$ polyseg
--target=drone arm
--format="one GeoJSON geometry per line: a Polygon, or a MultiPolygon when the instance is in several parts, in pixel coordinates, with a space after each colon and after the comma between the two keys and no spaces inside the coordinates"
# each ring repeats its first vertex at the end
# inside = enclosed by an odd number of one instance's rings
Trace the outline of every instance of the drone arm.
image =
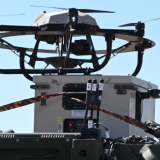
{"type": "Polygon", "coordinates": [[[0,31],[40,31],[40,28],[35,26],[21,26],[7,25],[0,25],[0,31]]]}
{"type": "Polygon", "coordinates": [[[143,53],[144,55],[143,51],[138,51],[138,59],[137,66],[134,72],[131,76],[136,76],[140,71],[142,66],[143,58],[143,53]]]}

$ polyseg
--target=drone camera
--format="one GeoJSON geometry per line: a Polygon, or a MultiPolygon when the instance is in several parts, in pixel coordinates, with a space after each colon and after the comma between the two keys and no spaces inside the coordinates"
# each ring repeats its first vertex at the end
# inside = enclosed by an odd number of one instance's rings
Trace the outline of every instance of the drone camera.
{"type": "Polygon", "coordinates": [[[75,43],[71,43],[71,52],[75,54],[76,55],[83,55],[84,54],[85,55],[90,53],[90,43],[86,40],[75,40],[75,43]]]}

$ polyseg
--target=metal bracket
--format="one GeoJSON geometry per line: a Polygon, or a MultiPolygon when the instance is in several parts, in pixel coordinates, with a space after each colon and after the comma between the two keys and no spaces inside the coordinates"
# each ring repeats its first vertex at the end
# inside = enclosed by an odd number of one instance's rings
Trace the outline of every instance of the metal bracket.
{"type": "Polygon", "coordinates": [[[31,85],[30,88],[33,89],[49,89],[50,87],[50,85],[42,84],[38,85],[31,85]]]}
{"type": "Polygon", "coordinates": [[[127,90],[117,90],[116,93],[119,94],[123,95],[127,94],[127,90]]]}
{"type": "Polygon", "coordinates": [[[120,89],[118,90],[122,89],[125,90],[123,89],[128,90],[138,90],[138,87],[134,85],[122,84],[115,84],[114,87],[114,89],[120,89]]]}

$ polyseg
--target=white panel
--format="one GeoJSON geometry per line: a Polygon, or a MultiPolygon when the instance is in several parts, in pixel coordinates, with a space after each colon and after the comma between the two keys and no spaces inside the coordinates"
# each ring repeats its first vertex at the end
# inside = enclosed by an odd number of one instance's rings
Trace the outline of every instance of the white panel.
{"type": "MultiPolygon", "coordinates": [[[[157,89],[157,86],[149,82],[139,79],[135,77],[127,76],[97,76],[93,75],[89,76],[66,75],[68,76],[61,75],[57,76],[34,76],[34,80],[35,84],[49,84],[51,89],[45,90],[36,90],[35,94],[38,96],[43,92],[50,94],[62,92],[63,86],[68,83],[87,83],[87,79],[97,79],[98,84],[100,79],[104,79],[104,87],[103,91],[101,107],[113,112],[119,114],[123,116],[125,115],[130,117],[135,118],[135,104],[136,92],[131,90],[127,90],[127,94],[123,95],[119,95],[116,93],[116,89],[114,89],[114,84],[127,84],[136,85],[138,88],[138,90],[144,92],[151,88],[157,89]]],[[[47,106],[40,106],[40,102],[35,104],[35,113],[34,132],[57,132],[58,123],[63,123],[64,119],[69,118],[79,119],[83,119],[82,115],[75,117],[72,116],[72,110],[65,110],[62,106],[62,96],[58,96],[47,100],[47,106]]],[[[100,122],[102,123],[109,129],[111,138],[115,138],[123,136],[124,137],[134,134],[144,136],[148,135],[144,131],[125,122],[119,120],[104,113],[100,112],[100,122]]],[[[149,120],[155,120],[155,99],[151,98],[143,101],[143,109],[142,122],[149,120]]],[[[107,136],[103,128],[102,132],[104,137],[107,136]]],[[[96,118],[96,111],[94,111],[94,118],[96,118]]]]}
{"type": "MultiPolygon", "coordinates": [[[[51,13],[45,13],[41,14],[37,17],[35,22],[34,25],[35,26],[37,26],[45,24],[66,24],[68,20],[68,12],[55,12],[51,13]]],[[[92,25],[97,26],[97,24],[94,18],[90,16],[87,14],[80,12],[78,12],[78,23],[83,23],[92,25]]]]}

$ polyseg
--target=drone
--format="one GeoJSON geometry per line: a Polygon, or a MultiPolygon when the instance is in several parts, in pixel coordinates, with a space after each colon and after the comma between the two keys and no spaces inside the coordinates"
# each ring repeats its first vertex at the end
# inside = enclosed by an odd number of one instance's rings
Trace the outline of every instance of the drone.
{"type": "MultiPolygon", "coordinates": [[[[145,26],[144,22],[140,22],[128,24],[119,27],[131,26],[135,25],[135,30],[117,29],[101,29],[98,25],[95,19],[86,13],[114,13],[116,12],[98,10],[84,9],[69,8],[65,8],[47,7],[49,8],[54,8],[68,11],[48,13],[44,12],[37,16],[33,26],[26,26],[4,25],[0,25],[0,48],[6,49],[10,50],[19,56],[20,62],[20,69],[0,69],[0,74],[23,74],[28,80],[33,81],[33,77],[29,74],[43,74],[41,75],[57,73],[59,75],[64,75],[68,73],[83,73],[84,75],[88,75],[101,69],[108,63],[111,58],[111,55],[115,56],[119,53],[122,53],[136,51],[138,52],[138,60],[137,65],[135,71],[130,75],[135,76],[139,73],[141,68],[143,59],[143,54],[144,50],[155,46],[155,42],[145,38],[143,38],[145,33],[145,26]],[[11,44],[2,38],[13,36],[20,36],[22,35],[34,35],[36,40],[34,48],[26,48],[18,46],[11,44]],[[106,50],[100,50],[96,51],[92,39],[91,35],[96,36],[101,36],[105,38],[106,44],[106,50]],[[54,50],[39,49],[39,45],[41,41],[45,42],[50,45],[56,44],[56,49],[54,50]],[[112,49],[112,42],[117,39],[121,39],[129,42],[115,49],[112,49]],[[44,53],[50,53],[57,54],[57,57],[49,57],[39,58],[38,55],[39,52],[44,53]],[[37,61],[45,62],[47,66],[43,69],[36,69],[35,65],[37,61]],[[70,54],[73,54],[77,56],[85,56],[90,55],[92,59],[78,59],[70,58],[70,54]],[[75,42],[72,42],[73,37],[79,35],[87,36],[86,39],[75,40],[75,42]],[[92,63],[93,67],[91,69],[90,67],[82,68],[83,63],[92,63]],[[33,69],[25,69],[25,62],[29,64],[33,69]],[[48,64],[55,67],[51,69],[47,69],[48,64]],[[29,62],[24,61],[26,56],[30,58],[29,62]],[[99,60],[104,57],[103,61],[100,65],[99,60]],[[97,57],[97,54],[103,54],[101,57],[97,57]],[[28,54],[27,52],[31,52],[33,54],[28,54]]],[[[33,7],[45,7],[47,6],[32,6],[33,7]]]]}

